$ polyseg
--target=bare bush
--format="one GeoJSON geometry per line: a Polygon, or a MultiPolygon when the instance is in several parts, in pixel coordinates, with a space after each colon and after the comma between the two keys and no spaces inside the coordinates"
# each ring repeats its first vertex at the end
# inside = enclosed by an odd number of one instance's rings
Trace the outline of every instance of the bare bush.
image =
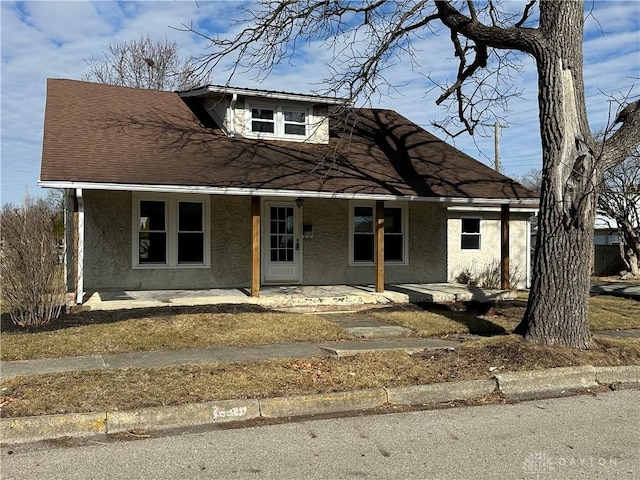
{"type": "Polygon", "coordinates": [[[26,198],[21,206],[5,204],[0,213],[0,224],[2,228],[0,253],[1,267],[0,286],[2,290],[2,302],[3,310],[8,311],[14,323],[24,327],[45,325],[58,317],[64,304],[65,286],[63,276],[63,268],[60,261],[61,225],[60,197],[50,196],[45,199],[41,198],[36,199],[26,198]]]}

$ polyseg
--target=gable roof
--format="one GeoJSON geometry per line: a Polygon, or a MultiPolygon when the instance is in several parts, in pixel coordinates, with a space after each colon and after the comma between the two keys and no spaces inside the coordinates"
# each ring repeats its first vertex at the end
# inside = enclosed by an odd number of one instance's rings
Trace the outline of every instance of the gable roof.
{"type": "Polygon", "coordinates": [[[328,145],[294,142],[231,138],[218,129],[205,128],[178,93],[122,87],[60,79],[48,79],[40,182],[42,186],[129,189],[157,189],[247,194],[269,194],[274,192],[344,198],[384,198],[494,200],[498,203],[537,203],[535,193],[459,151],[392,110],[356,109],[350,112],[349,128],[333,129],[328,145]]]}

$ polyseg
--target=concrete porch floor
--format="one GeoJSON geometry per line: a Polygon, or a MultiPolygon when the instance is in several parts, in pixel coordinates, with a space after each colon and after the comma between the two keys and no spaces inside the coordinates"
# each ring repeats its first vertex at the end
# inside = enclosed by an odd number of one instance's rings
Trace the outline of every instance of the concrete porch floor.
{"type": "Polygon", "coordinates": [[[92,310],[108,310],[155,307],[224,304],[255,304],[267,308],[309,311],[317,310],[359,308],[376,305],[396,303],[447,303],[459,301],[489,301],[514,299],[517,292],[485,289],[473,286],[449,283],[438,283],[434,284],[391,284],[386,286],[384,293],[376,293],[373,285],[285,286],[261,286],[260,297],[251,297],[248,289],[162,290],[137,291],[133,290],[101,290],[88,294],[84,305],[92,310]]]}

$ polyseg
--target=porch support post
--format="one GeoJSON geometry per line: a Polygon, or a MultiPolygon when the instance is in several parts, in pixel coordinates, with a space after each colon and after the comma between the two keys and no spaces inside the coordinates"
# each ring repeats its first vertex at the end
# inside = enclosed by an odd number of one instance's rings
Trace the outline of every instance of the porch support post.
{"type": "Polygon", "coordinates": [[[79,306],[83,303],[84,291],[84,244],[85,234],[84,230],[85,220],[85,212],[83,194],[82,189],[76,189],[76,197],[78,206],[77,219],[77,265],[76,302],[79,306]]]}
{"type": "Polygon", "coordinates": [[[251,196],[251,203],[252,229],[252,255],[251,278],[251,297],[259,297],[260,290],[261,268],[261,240],[260,236],[261,226],[261,199],[257,196],[251,196]]]}
{"type": "Polygon", "coordinates": [[[375,215],[376,217],[376,245],[375,268],[376,272],[375,291],[379,293],[384,293],[384,224],[385,216],[384,201],[376,201],[375,215]]]}
{"type": "Polygon", "coordinates": [[[510,230],[509,226],[510,218],[510,209],[509,204],[503,204],[501,207],[501,289],[506,290],[510,289],[510,261],[509,242],[510,230]]]}

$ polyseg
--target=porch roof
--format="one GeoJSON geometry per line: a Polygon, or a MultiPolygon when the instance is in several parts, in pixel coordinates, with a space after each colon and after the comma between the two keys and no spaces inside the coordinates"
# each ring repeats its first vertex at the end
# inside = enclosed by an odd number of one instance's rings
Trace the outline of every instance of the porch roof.
{"type": "Polygon", "coordinates": [[[462,202],[479,199],[493,203],[537,203],[536,194],[444,142],[394,111],[370,109],[353,109],[346,118],[333,118],[330,143],[326,145],[281,141],[268,141],[226,136],[223,131],[204,127],[178,93],[113,86],[61,79],[49,79],[44,130],[41,179],[42,186],[179,191],[200,191],[204,193],[311,196],[331,198],[400,198],[438,201],[455,199],[462,202]]]}

